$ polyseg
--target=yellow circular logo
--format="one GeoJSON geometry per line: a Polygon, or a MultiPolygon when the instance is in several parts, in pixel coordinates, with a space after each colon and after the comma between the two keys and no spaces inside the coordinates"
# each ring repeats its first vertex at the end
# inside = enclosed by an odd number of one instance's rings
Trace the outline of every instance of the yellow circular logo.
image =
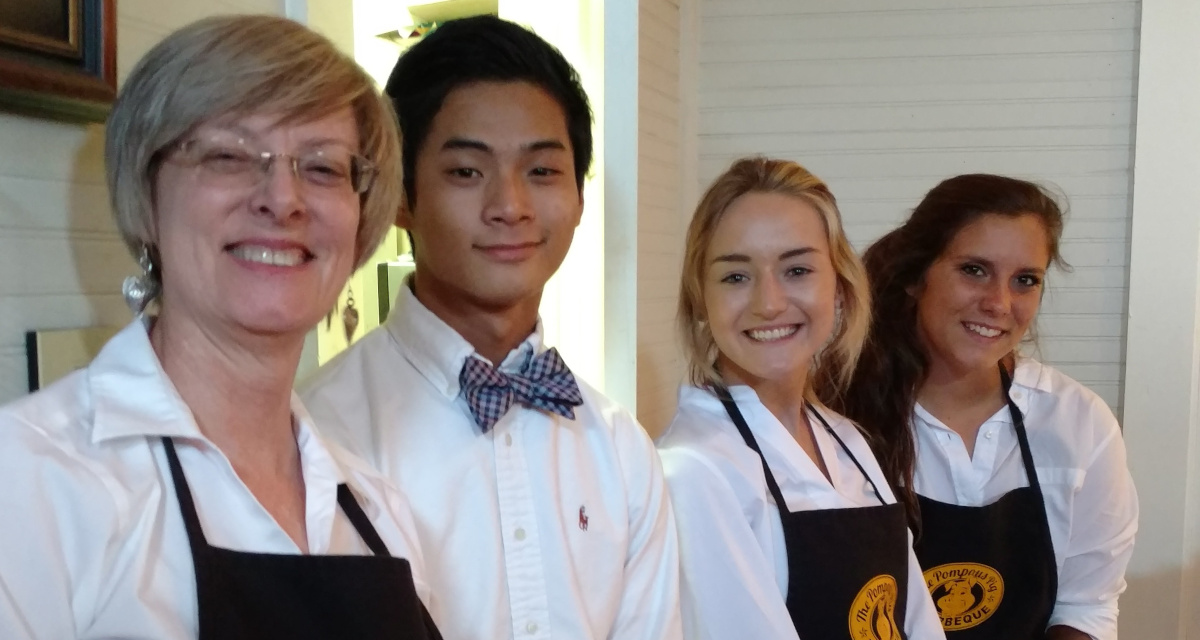
{"type": "Polygon", "coordinates": [[[946,631],[962,630],[977,626],[992,616],[999,607],[1004,595],[1004,582],[1002,576],[992,567],[974,563],[951,563],[938,566],[923,573],[925,581],[946,631]]]}
{"type": "Polygon", "coordinates": [[[860,640],[896,640],[902,637],[895,619],[895,610],[898,599],[898,590],[896,580],[890,575],[884,574],[871,579],[861,590],[853,602],[849,615],[849,627],[851,639],[860,640]]]}

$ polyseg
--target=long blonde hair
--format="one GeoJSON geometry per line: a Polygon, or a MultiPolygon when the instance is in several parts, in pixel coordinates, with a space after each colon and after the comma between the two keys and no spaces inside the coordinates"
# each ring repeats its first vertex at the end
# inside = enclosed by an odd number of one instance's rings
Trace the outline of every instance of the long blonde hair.
{"type": "Polygon", "coordinates": [[[705,317],[704,280],[708,259],[707,250],[717,226],[731,204],[746,193],[777,193],[797,198],[811,205],[821,216],[827,233],[831,262],[836,274],[840,309],[833,335],[827,346],[818,353],[804,395],[817,401],[817,390],[822,396],[840,393],[849,382],[866,338],[870,320],[870,295],[864,268],[845,235],[836,201],[826,184],[799,164],[788,160],[751,157],[735,161],[708,189],[698,205],[688,228],[682,272],[677,321],[688,363],[690,382],[698,386],[722,385],[722,379],[716,368],[717,346],[705,317]]]}

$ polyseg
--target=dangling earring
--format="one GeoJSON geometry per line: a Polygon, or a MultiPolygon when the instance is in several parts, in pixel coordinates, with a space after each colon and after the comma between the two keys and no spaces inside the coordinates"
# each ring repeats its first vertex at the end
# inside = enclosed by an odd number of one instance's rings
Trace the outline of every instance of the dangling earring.
{"type": "Polygon", "coordinates": [[[344,325],[347,342],[349,343],[359,323],[359,314],[355,306],[352,288],[348,288],[348,293],[345,310],[343,310],[342,317],[344,325]]]}
{"type": "Polygon", "coordinates": [[[142,244],[139,259],[139,265],[142,271],[140,275],[127,277],[123,282],[122,291],[125,301],[133,313],[140,317],[151,302],[159,296],[160,290],[160,284],[154,272],[154,267],[151,257],[149,245],[142,244]]]}

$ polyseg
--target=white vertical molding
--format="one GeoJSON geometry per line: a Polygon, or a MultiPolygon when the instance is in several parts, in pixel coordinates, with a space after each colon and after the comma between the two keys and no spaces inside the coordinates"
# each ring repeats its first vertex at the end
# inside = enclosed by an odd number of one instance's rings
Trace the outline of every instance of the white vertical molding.
{"type": "Polygon", "coordinates": [[[308,0],[282,0],[283,15],[290,19],[304,24],[308,24],[308,0]]]}
{"type": "Polygon", "coordinates": [[[604,200],[606,205],[604,225],[604,324],[605,388],[606,394],[632,411],[636,411],[637,389],[637,283],[638,101],[638,43],[639,9],[637,0],[604,0],[604,83],[603,142],[605,150],[604,200]]]}
{"type": "Polygon", "coordinates": [[[701,30],[699,0],[679,0],[680,22],[679,100],[680,148],[680,174],[681,186],[680,193],[681,235],[685,233],[702,190],[699,180],[699,136],[700,126],[699,65],[701,30]]]}
{"type": "Polygon", "coordinates": [[[1200,316],[1200,122],[1200,4],[1193,0],[1142,0],[1129,302],[1124,405],[1125,435],[1141,505],[1140,532],[1128,576],[1130,587],[1122,600],[1121,629],[1123,638],[1183,639],[1200,637],[1200,510],[1200,421],[1196,412],[1200,393],[1200,341],[1196,338],[1200,316]]]}

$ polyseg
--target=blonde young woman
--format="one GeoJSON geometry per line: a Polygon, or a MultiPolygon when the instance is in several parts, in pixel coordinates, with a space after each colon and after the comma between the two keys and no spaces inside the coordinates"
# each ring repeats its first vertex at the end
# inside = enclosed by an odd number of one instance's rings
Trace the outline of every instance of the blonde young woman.
{"type": "Polygon", "coordinates": [[[690,383],[680,391],[678,412],[659,444],[679,530],[685,636],[692,639],[882,640],[944,638],[914,555],[905,518],[865,440],[854,424],[824,407],[814,391],[818,379],[831,393],[849,381],[871,318],[865,273],[844,235],[834,197],[822,181],[794,162],[752,158],[739,160],[714,182],[699,204],[688,231],[680,298],[679,320],[689,360],[690,383]]]}

